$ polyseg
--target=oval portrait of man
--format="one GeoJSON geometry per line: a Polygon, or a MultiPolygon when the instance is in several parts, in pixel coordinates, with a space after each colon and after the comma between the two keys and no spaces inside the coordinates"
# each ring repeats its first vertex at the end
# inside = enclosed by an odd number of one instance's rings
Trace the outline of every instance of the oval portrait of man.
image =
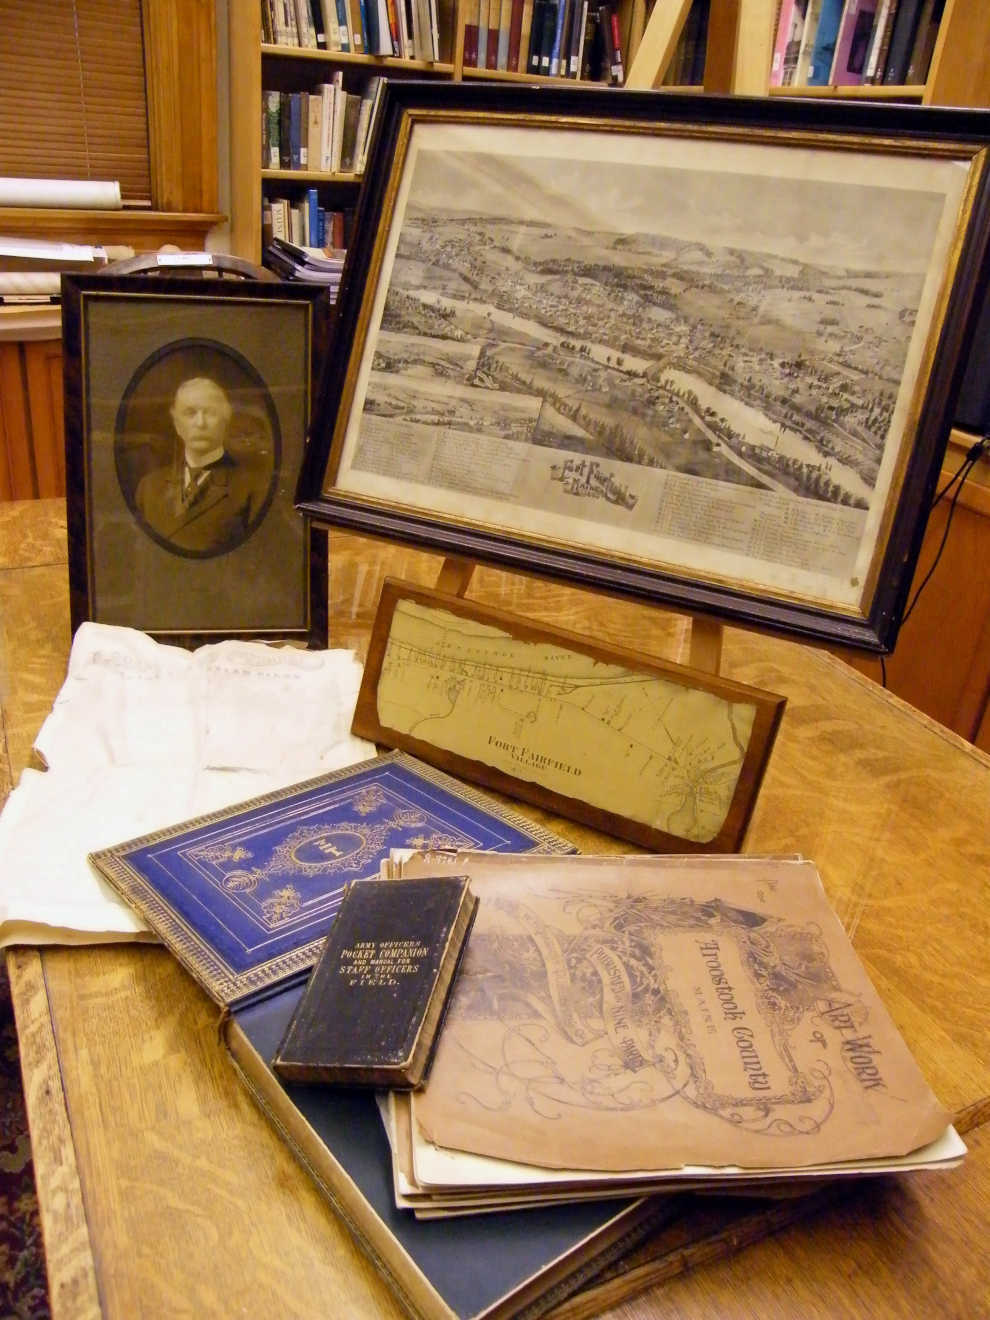
{"type": "Polygon", "coordinates": [[[261,377],[243,356],[216,341],[184,338],[156,351],[141,363],[129,382],[118,410],[114,439],[116,474],[124,498],[141,530],[169,553],[203,559],[226,554],[240,547],[261,524],[274,498],[280,468],[281,440],[275,406],[261,377]]]}

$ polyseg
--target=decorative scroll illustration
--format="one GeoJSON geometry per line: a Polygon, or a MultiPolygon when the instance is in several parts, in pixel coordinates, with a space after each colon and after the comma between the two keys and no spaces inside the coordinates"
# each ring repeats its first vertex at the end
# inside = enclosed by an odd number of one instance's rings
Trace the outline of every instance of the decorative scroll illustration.
{"type": "Polygon", "coordinates": [[[481,903],[428,1088],[411,1103],[423,1137],[439,1146],[552,1168],[642,1171],[696,1165],[783,1168],[906,1153],[941,1134],[947,1121],[879,1000],[826,899],[812,863],[762,858],[567,858],[527,867],[474,854],[450,860],[467,871],[481,903]]]}

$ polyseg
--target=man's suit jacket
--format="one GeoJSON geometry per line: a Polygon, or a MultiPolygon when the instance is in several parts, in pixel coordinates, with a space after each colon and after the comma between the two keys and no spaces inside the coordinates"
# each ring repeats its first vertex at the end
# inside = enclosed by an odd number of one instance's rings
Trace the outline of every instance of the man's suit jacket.
{"type": "Polygon", "coordinates": [[[268,490],[259,473],[236,462],[228,453],[211,466],[208,475],[191,497],[183,498],[183,467],[181,463],[152,470],[143,477],[137,486],[136,501],[140,516],[157,535],[177,549],[201,555],[216,554],[235,548],[245,537],[262,510],[268,490]]]}

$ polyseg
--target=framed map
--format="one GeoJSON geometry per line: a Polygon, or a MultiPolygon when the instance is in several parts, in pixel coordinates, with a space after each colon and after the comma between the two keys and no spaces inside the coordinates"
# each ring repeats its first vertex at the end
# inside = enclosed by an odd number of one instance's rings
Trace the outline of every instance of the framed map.
{"type": "Polygon", "coordinates": [[[742,684],[604,645],[454,596],[387,580],[383,587],[352,728],[356,734],[403,750],[453,773],[658,852],[726,852],[740,848],[785,706],[784,698],[742,684]]]}
{"type": "Polygon", "coordinates": [[[988,268],[987,123],[972,112],[561,88],[389,83],[338,303],[338,331],[298,492],[298,504],[319,521],[783,633],[874,651],[890,650],[895,641],[950,426],[978,289],[988,268]]]}

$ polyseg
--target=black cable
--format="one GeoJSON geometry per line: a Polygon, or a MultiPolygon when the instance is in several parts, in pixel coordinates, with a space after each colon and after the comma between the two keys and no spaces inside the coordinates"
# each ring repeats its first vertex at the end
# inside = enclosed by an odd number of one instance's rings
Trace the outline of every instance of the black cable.
{"type": "Polygon", "coordinates": [[[955,474],[935,496],[929,510],[929,515],[954,486],[956,487],[951,499],[941,540],[933,562],[916,590],[901,619],[901,626],[906,623],[914,609],[922,592],[932,577],[943,553],[962,488],[973,468],[987,450],[990,432],[970,447],[964,460],[955,474]]]}

